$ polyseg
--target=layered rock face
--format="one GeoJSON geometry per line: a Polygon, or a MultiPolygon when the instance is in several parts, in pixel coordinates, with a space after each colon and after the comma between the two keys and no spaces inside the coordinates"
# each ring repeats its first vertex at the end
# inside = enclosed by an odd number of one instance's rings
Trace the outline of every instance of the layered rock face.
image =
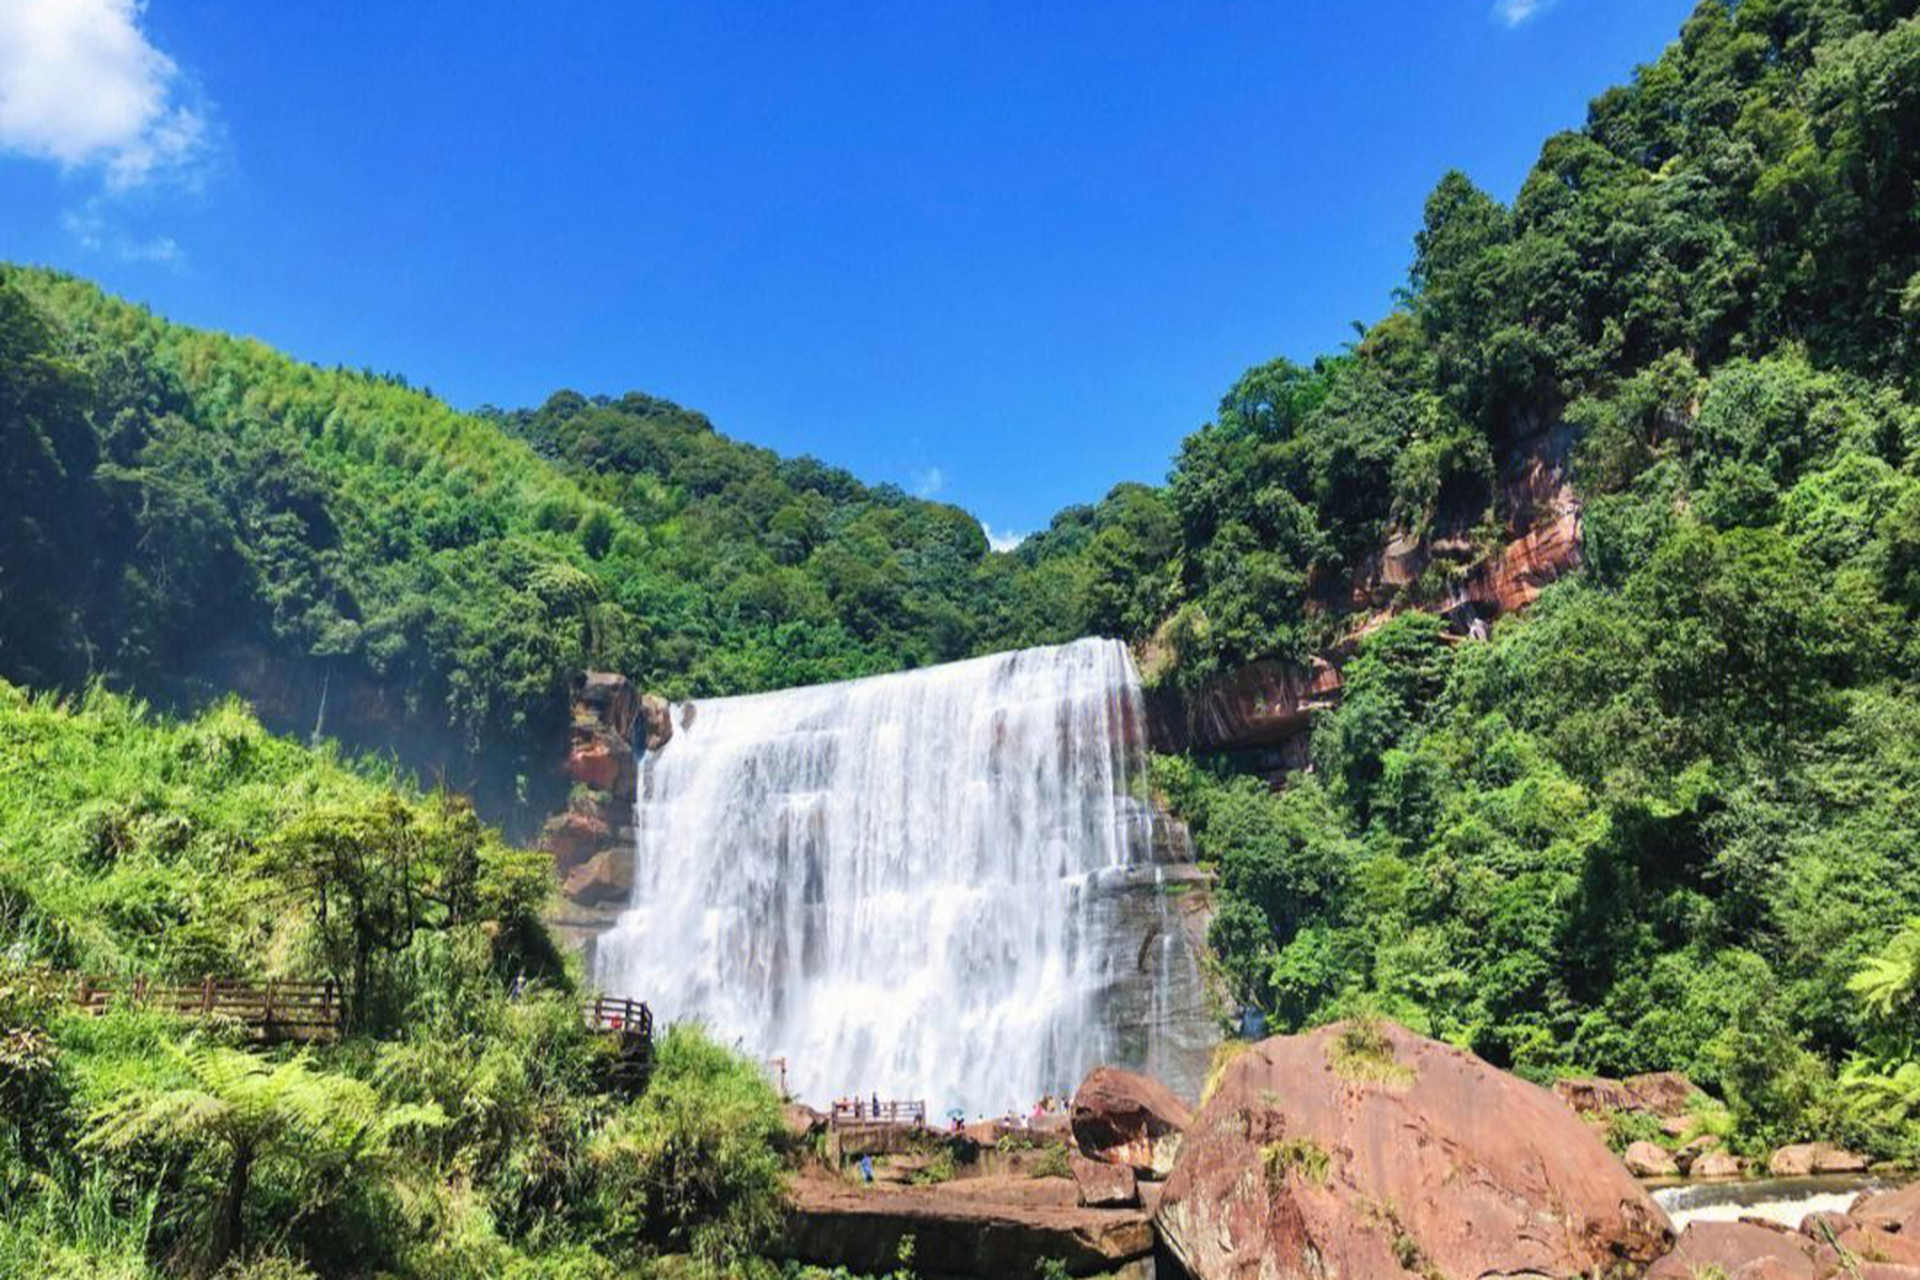
{"type": "Polygon", "coordinates": [[[643,742],[663,744],[673,731],[664,701],[638,694],[626,677],[613,673],[587,672],[576,679],[570,706],[570,739],[566,770],[573,787],[566,809],[548,820],[542,832],[542,845],[553,855],[562,883],[563,902],[552,922],[566,939],[585,949],[614,920],[631,893],[634,870],[634,835],[632,817],[638,774],[634,735],[640,732],[643,742]]]}
{"type": "Polygon", "coordinates": [[[1612,1113],[1633,1112],[1649,1114],[1666,1120],[1686,1116],[1693,1099],[1701,1092],[1685,1075],[1677,1072],[1660,1072],[1629,1077],[1623,1080],[1600,1077],[1569,1077],[1554,1081],[1553,1090],[1572,1110],[1584,1117],[1605,1121],[1612,1113]]]}
{"type": "Polygon", "coordinates": [[[1492,618],[1530,606],[1545,587],[1582,564],[1581,504],[1568,476],[1573,432],[1565,423],[1519,423],[1501,469],[1496,504],[1505,519],[1507,541],[1487,555],[1464,530],[1424,538],[1396,535],[1356,572],[1350,590],[1331,602],[1321,595],[1318,608],[1341,608],[1354,614],[1354,625],[1340,643],[1302,663],[1262,660],[1233,671],[1197,690],[1156,689],[1148,700],[1150,743],[1158,751],[1266,749],[1278,771],[1304,765],[1304,741],[1315,714],[1337,704],[1342,686],[1340,667],[1365,635],[1401,610],[1418,609],[1448,617],[1460,636],[1481,637],[1492,618]],[[1442,585],[1422,587],[1437,575],[1442,585]]]}
{"type": "Polygon", "coordinates": [[[1548,1091],[1503,1073],[1468,1053],[1390,1025],[1339,1024],[1307,1035],[1269,1039],[1236,1060],[1188,1130],[1155,1218],[1164,1243],[1196,1280],[1254,1280],[1274,1276],[1338,1276],[1343,1280],[1404,1280],[1405,1276],[1588,1275],[1640,1270],[1667,1252],[1673,1237],[1665,1215],[1583,1122],[1548,1091]]]}
{"type": "Polygon", "coordinates": [[[1226,750],[1279,743],[1308,731],[1315,713],[1337,706],[1342,686],[1341,670],[1323,657],[1304,665],[1270,660],[1251,663],[1190,694],[1162,685],[1147,696],[1150,732],[1155,750],[1226,750]]]}
{"type": "Polygon", "coordinates": [[[1022,1177],[973,1179],[930,1186],[871,1191],[836,1178],[802,1178],[792,1185],[788,1223],[779,1247],[788,1256],[820,1265],[844,1267],[857,1274],[881,1275],[895,1270],[903,1241],[912,1240],[914,1271],[928,1277],[997,1277],[1009,1280],[1036,1275],[1043,1259],[1074,1275],[1151,1276],[1152,1233],[1147,1212],[1138,1209],[1083,1207],[1072,1179],[1022,1177]]]}

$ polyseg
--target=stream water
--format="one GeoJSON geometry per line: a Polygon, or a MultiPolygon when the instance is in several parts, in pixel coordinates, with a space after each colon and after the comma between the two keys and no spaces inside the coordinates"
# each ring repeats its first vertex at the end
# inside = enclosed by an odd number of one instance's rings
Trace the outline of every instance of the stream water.
{"type": "Polygon", "coordinates": [[[1824,1175],[1807,1177],[1675,1184],[1655,1189],[1652,1197],[1666,1210],[1677,1232],[1693,1221],[1734,1221],[1744,1217],[1756,1217],[1796,1228],[1806,1215],[1817,1212],[1845,1212],[1862,1191],[1878,1189],[1885,1183],[1865,1175],[1824,1175]]]}

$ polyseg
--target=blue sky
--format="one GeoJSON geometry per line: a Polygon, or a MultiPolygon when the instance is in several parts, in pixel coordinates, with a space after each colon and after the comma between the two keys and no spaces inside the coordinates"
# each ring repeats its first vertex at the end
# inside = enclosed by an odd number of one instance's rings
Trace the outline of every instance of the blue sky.
{"type": "Polygon", "coordinates": [[[1377,318],[1404,274],[1424,195],[1449,166],[1509,199],[1547,133],[1580,124],[1587,100],[1672,39],[1692,0],[1307,0],[768,4],[465,0],[338,4],[198,0],[7,0],[0,17],[0,257],[69,268],[181,321],[255,335],[306,359],[399,371],[463,406],[536,404],[554,389],[651,392],[704,410],[728,433],[962,504],[999,532],[1025,532],[1124,479],[1161,480],[1173,451],[1243,368],[1282,353],[1303,360],[1348,340],[1351,320],[1377,318]]]}

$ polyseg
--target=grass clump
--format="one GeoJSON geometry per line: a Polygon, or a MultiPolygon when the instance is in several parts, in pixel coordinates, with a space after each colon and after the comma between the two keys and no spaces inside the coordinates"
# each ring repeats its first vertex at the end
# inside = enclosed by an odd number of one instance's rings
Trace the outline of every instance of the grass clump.
{"type": "Polygon", "coordinates": [[[1042,1149],[1029,1170],[1030,1176],[1036,1179],[1055,1177],[1065,1178],[1071,1176],[1071,1170],[1067,1148],[1063,1144],[1053,1143],[1042,1149]]]}
{"type": "Polygon", "coordinates": [[[1413,1083],[1415,1076],[1413,1070],[1395,1059],[1392,1044],[1378,1018],[1362,1017],[1351,1020],[1336,1032],[1327,1051],[1330,1064],[1338,1075],[1355,1082],[1379,1084],[1395,1088],[1405,1088],[1413,1083]]]}
{"type": "Polygon", "coordinates": [[[952,1148],[944,1147],[933,1155],[924,1167],[912,1175],[910,1181],[916,1185],[932,1185],[950,1181],[957,1176],[957,1165],[952,1148]]]}
{"type": "Polygon", "coordinates": [[[1204,1082],[1201,1097],[1202,1106],[1212,1098],[1224,1080],[1227,1071],[1232,1064],[1254,1047],[1253,1042],[1241,1039],[1228,1039],[1215,1046],[1204,1082]]]}
{"type": "Polygon", "coordinates": [[[1270,1191],[1279,1191],[1289,1173],[1297,1173],[1305,1180],[1316,1185],[1325,1185],[1331,1173],[1331,1157],[1327,1150],[1312,1138],[1298,1137],[1266,1143],[1261,1150],[1261,1164],[1270,1191]]]}

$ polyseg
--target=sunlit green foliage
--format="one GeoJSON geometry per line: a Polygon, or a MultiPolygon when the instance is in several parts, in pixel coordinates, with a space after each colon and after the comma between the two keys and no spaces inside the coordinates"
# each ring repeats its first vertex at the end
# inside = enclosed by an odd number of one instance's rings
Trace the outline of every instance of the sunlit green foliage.
{"type": "Polygon", "coordinates": [[[538,920],[553,885],[550,859],[510,848],[458,801],[416,792],[387,771],[273,737],[230,701],[181,724],[96,688],[68,705],[0,686],[0,1274],[64,1276],[218,1275],[266,1280],[381,1275],[436,1280],[506,1276],[599,1279],[633,1273],[664,1252],[693,1253],[693,1274],[724,1274],[764,1243],[779,1200],[778,1101],[756,1068],[685,1027],[663,1044],[658,1089],[637,1102],[615,1069],[613,1044],[585,1027],[570,978],[538,920]],[[124,1004],[94,1017],[73,1008],[72,970],[118,976],[334,979],[356,1013],[345,1040],[299,1048],[249,1043],[241,1027],[124,1004]]]}
{"type": "Polygon", "coordinates": [[[1843,1136],[1887,1155],[1915,1152],[1911,918],[1920,907],[1920,596],[1920,428],[1912,282],[1920,262],[1913,165],[1920,152],[1920,24],[1910,4],[1844,0],[1706,1],[1663,57],[1593,104],[1586,130],[1551,139],[1511,208],[1449,175],[1430,198],[1405,305],[1345,356],[1254,371],[1184,450],[1170,493],[1182,519],[1185,600],[1172,633],[1206,669],[1317,642],[1358,556],[1391,534],[1468,533],[1490,498],[1486,457],[1531,424],[1564,418],[1584,514],[1586,569],[1479,643],[1443,644],[1437,620],[1406,613],[1360,642],[1339,708],[1316,722],[1311,772],[1272,794],[1261,781],[1162,760],[1155,779],[1219,867],[1224,895],[1212,935],[1228,982],[1285,1028],[1374,1007],[1532,1074],[1681,1068],[1726,1100],[1728,1130],[1749,1148],[1797,1136],[1843,1136]],[[1246,588],[1250,572],[1303,589],[1246,588]]]}
{"type": "MultiPolygon", "coordinates": [[[[0,268],[0,485],[15,501],[0,517],[0,678],[71,690],[96,677],[169,706],[196,705],[236,687],[261,704],[276,727],[393,750],[414,770],[443,769],[475,788],[487,813],[524,822],[555,806],[550,762],[564,735],[568,681],[585,665],[613,668],[669,695],[732,693],[894,670],[1002,647],[1024,614],[1017,562],[991,554],[974,518],[807,459],[787,460],[719,435],[703,417],[642,395],[596,401],[563,391],[537,411],[465,415],[396,378],[302,365],[259,344],[170,324],[67,276],[0,268]]],[[[1076,592],[1069,611],[1018,639],[1070,639],[1086,612],[1076,592]]]]}

